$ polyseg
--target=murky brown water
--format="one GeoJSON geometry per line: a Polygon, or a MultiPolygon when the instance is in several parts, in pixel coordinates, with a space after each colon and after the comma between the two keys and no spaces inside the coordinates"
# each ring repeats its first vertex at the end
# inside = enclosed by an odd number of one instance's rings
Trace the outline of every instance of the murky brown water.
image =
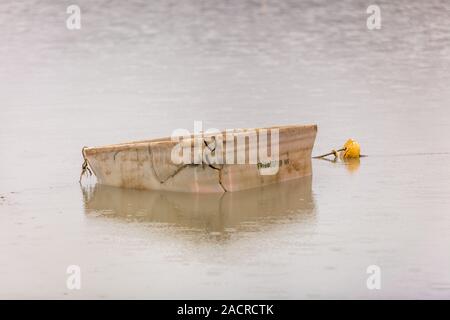
{"type": "Polygon", "coordinates": [[[71,32],[65,28],[66,4],[49,1],[0,3],[0,267],[0,298],[450,298],[450,89],[450,4],[445,1],[378,1],[382,11],[382,30],[368,31],[365,11],[370,1],[185,1],[80,1],[83,29],[71,32]],[[341,146],[349,136],[359,141],[368,157],[353,165],[314,160],[312,178],[237,194],[213,195],[193,195],[124,190],[95,185],[93,180],[77,185],[81,162],[81,147],[163,136],[178,128],[193,130],[193,120],[203,120],[205,127],[228,128],[288,124],[317,123],[319,128],[314,155],[341,146]],[[66,267],[75,264],[82,268],[82,290],[66,289],[66,267]],[[382,269],[382,290],[366,289],[366,267],[375,264],[382,269]]]}

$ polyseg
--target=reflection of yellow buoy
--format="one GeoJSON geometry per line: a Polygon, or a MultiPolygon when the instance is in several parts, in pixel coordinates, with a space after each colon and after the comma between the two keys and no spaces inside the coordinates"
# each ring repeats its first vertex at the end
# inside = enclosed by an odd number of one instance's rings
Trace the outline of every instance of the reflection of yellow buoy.
{"type": "Polygon", "coordinates": [[[344,158],[343,161],[344,162],[347,169],[350,173],[356,172],[359,169],[360,165],[360,158],[344,158]]]}
{"type": "Polygon", "coordinates": [[[344,149],[341,154],[341,157],[345,159],[356,158],[360,158],[360,146],[358,142],[352,139],[348,139],[343,148],[344,149]]]}

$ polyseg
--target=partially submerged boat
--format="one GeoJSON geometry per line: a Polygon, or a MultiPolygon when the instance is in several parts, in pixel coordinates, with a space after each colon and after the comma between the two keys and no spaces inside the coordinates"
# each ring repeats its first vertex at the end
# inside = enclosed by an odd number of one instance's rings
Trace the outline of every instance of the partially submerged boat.
{"type": "Polygon", "coordinates": [[[210,132],[148,140],[96,147],[84,147],[83,152],[85,162],[92,170],[100,184],[118,187],[140,189],[186,192],[208,193],[217,192],[222,193],[248,189],[312,175],[311,154],[317,131],[317,125],[295,125],[217,132],[210,132]]]}

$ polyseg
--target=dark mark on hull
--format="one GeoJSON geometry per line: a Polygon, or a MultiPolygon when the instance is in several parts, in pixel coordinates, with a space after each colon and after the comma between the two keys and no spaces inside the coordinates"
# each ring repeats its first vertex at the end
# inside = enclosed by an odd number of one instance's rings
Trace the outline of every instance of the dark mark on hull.
{"type": "Polygon", "coordinates": [[[162,182],[158,177],[158,180],[160,180],[160,183],[163,184],[169,179],[174,177],[176,175],[183,169],[187,167],[187,165],[184,165],[180,167],[172,174],[164,180],[162,182]]]}
{"type": "Polygon", "coordinates": [[[153,154],[151,149],[151,145],[149,143],[147,150],[148,148],[148,151],[151,163],[151,167],[154,174],[158,181],[162,184],[166,181],[164,181],[161,180],[156,172],[155,167],[154,169],[153,154]]]}
{"type": "Polygon", "coordinates": [[[120,150],[115,152],[113,158],[115,162],[116,159],[116,155],[124,150],[120,150]]]}

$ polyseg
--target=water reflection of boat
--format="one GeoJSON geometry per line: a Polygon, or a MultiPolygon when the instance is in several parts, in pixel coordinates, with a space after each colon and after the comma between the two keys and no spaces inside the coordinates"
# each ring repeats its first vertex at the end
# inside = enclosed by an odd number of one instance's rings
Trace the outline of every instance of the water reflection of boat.
{"type": "Polygon", "coordinates": [[[206,229],[210,231],[222,231],[228,228],[234,228],[245,222],[254,222],[273,219],[282,219],[292,215],[300,215],[307,218],[313,217],[314,211],[314,203],[311,187],[311,177],[303,178],[274,185],[231,193],[215,194],[176,193],[171,192],[126,189],[107,186],[99,184],[92,188],[83,188],[84,201],[86,215],[94,214],[102,216],[110,216],[138,221],[167,223],[195,229],[206,229]]]}

